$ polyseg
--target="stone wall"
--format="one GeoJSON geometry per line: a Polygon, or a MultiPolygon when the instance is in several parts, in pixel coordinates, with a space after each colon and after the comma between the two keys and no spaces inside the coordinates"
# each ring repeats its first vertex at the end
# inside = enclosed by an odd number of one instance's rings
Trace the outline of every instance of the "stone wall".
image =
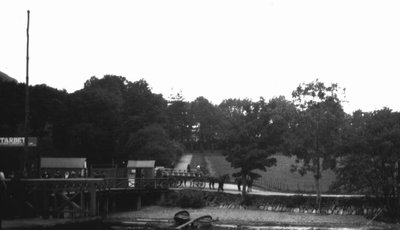
{"type": "Polygon", "coordinates": [[[309,196],[265,196],[249,195],[245,206],[243,203],[240,195],[211,192],[203,192],[203,196],[206,201],[206,206],[230,209],[255,209],[268,211],[281,212],[308,213],[314,214],[337,215],[363,215],[369,217],[373,217],[380,214],[383,211],[382,204],[378,199],[367,197],[337,198],[329,198],[323,197],[320,210],[317,209],[315,205],[315,197],[309,196]]]}

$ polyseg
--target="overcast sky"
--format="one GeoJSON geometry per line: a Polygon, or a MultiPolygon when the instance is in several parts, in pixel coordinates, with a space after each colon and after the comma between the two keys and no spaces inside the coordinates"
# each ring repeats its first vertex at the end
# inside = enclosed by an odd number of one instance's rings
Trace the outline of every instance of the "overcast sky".
{"type": "Polygon", "coordinates": [[[400,73],[400,1],[337,0],[331,1],[274,0],[256,1],[251,0],[239,1],[232,0],[170,1],[166,0],[156,1],[110,1],[66,0],[36,1],[0,0],[0,70],[21,82],[25,82],[27,9],[31,11],[30,40],[30,84],[43,84],[70,92],[83,88],[83,83],[92,76],[100,78],[106,74],[122,75],[132,82],[143,78],[148,82],[154,93],[162,93],[166,98],[181,91],[186,100],[192,101],[199,96],[204,96],[216,105],[227,98],[248,98],[256,100],[261,96],[267,99],[281,95],[291,100],[291,93],[300,83],[313,81],[317,78],[326,83],[337,83],[346,90],[347,101],[344,105],[345,111],[349,113],[357,109],[372,111],[386,106],[400,112],[400,93],[398,81],[400,73]]]}

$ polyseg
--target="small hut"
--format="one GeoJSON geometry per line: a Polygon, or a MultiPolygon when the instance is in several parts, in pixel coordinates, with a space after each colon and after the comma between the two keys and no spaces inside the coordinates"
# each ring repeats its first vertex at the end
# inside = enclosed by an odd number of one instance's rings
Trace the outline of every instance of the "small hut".
{"type": "Polygon", "coordinates": [[[129,160],[127,164],[127,177],[130,179],[153,179],[155,175],[155,161],[153,160],[129,160]]]}
{"type": "Polygon", "coordinates": [[[54,157],[44,157],[40,159],[40,174],[42,178],[69,178],[82,177],[86,177],[87,171],[86,158],[67,158],[62,157],[58,158],[54,157]]]}

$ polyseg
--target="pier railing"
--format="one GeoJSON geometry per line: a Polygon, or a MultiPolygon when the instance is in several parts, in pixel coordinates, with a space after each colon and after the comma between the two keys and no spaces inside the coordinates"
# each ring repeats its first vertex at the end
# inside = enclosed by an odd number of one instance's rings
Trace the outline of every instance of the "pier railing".
{"type": "Polygon", "coordinates": [[[7,206],[11,208],[18,207],[18,212],[28,213],[46,218],[50,216],[56,217],[65,215],[65,213],[74,218],[84,216],[94,216],[98,213],[99,193],[105,198],[108,194],[121,192],[140,193],[154,191],[166,191],[167,189],[177,187],[180,181],[175,178],[134,179],[124,178],[49,178],[47,179],[23,179],[7,180],[9,197],[7,206]]]}

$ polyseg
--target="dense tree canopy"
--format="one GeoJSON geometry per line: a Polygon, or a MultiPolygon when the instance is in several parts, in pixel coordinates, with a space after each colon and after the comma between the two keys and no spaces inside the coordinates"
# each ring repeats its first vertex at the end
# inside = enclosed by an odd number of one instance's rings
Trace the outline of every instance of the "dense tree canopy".
{"type": "Polygon", "coordinates": [[[19,84],[12,82],[4,82],[0,81],[0,106],[1,110],[0,115],[0,135],[23,135],[23,130],[22,130],[24,118],[24,92],[25,88],[23,84],[19,84]]]}
{"type": "MultiPolygon", "coordinates": [[[[144,153],[137,149],[130,149],[137,152],[129,152],[126,147],[130,138],[147,127],[154,125],[158,125],[163,129],[167,122],[167,101],[159,94],[152,93],[150,88],[146,81],[142,80],[131,82],[120,76],[107,75],[102,78],[91,77],[84,85],[82,89],[70,94],[44,85],[30,86],[30,108],[31,112],[30,121],[30,135],[39,138],[39,146],[36,150],[43,156],[79,156],[88,158],[90,164],[124,161],[129,157],[144,153]]],[[[25,87],[21,84],[17,84],[13,82],[0,82],[0,96],[2,111],[8,111],[8,113],[0,113],[0,136],[23,136],[25,87]]],[[[161,145],[168,156],[163,158],[174,160],[181,151],[180,145],[175,145],[170,143],[161,145]]],[[[167,134],[162,136],[163,140],[158,142],[167,143],[171,139],[167,134]]],[[[158,134],[150,131],[150,135],[155,135],[155,140],[158,134]]],[[[14,151],[9,149],[2,149],[7,152],[14,151]]]]}
{"type": "MultiPolygon", "coordinates": [[[[131,82],[120,76],[107,75],[102,78],[91,77],[84,85],[82,89],[72,93],[55,89],[44,85],[30,86],[30,118],[29,135],[39,137],[39,143],[32,156],[74,156],[87,157],[90,164],[117,162],[124,162],[128,159],[155,159],[157,165],[170,167],[184,151],[211,151],[222,148],[232,167],[240,169],[240,175],[244,185],[249,177],[257,177],[256,170],[265,170],[275,164],[274,154],[281,151],[297,157],[299,163],[292,168],[301,174],[312,173],[315,179],[317,191],[322,169],[336,168],[337,181],[331,188],[341,191],[373,194],[385,197],[385,205],[391,213],[398,216],[400,212],[400,190],[398,186],[400,182],[400,114],[387,108],[371,112],[356,111],[352,114],[345,114],[342,108],[341,90],[337,84],[326,85],[318,80],[307,84],[301,84],[293,93],[293,103],[282,97],[273,98],[267,102],[262,98],[256,102],[246,99],[225,99],[218,107],[203,97],[199,97],[192,101],[186,101],[179,94],[167,101],[161,94],[154,94],[145,79],[131,82]]],[[[0,81],[0,136],[23,136],[24,114],[25,86],[12,81],[0,81]]],[[[16,148],[0,148],[0,167],[7,171],[18,166],[18,156],[24,151],[16,148]]]]}
{"type": "Polygon", "coordinates": [[[129,159],[150,160],[156,160],[156,165],[162,165],[168,167],[172,167],[174,164],[183,153],[183,149],[178,142],[170,140],[165,130],[159,125],[155,124],[146,127],[142,129],[135,133],[132,133],[128,140],[126,144],[125,151],[129,159]]]}
{"type": "Polygon", "coordinates": [[[399,188],[400,176],[400,169],[399,165],[400,157],[400,113],[394,112],[387,108],[367,113],[360,111],[354,112],[352,117],[349,116],[346,123],[346,131],[341,152],[341,158],[340,165],[337,170],[337,180],[333,187],[337,190],[367,194],[371,194],[380,197],[384,197],[385,205],[392,216],[398,218],[400,211],[400,192],[399,188]]]}

